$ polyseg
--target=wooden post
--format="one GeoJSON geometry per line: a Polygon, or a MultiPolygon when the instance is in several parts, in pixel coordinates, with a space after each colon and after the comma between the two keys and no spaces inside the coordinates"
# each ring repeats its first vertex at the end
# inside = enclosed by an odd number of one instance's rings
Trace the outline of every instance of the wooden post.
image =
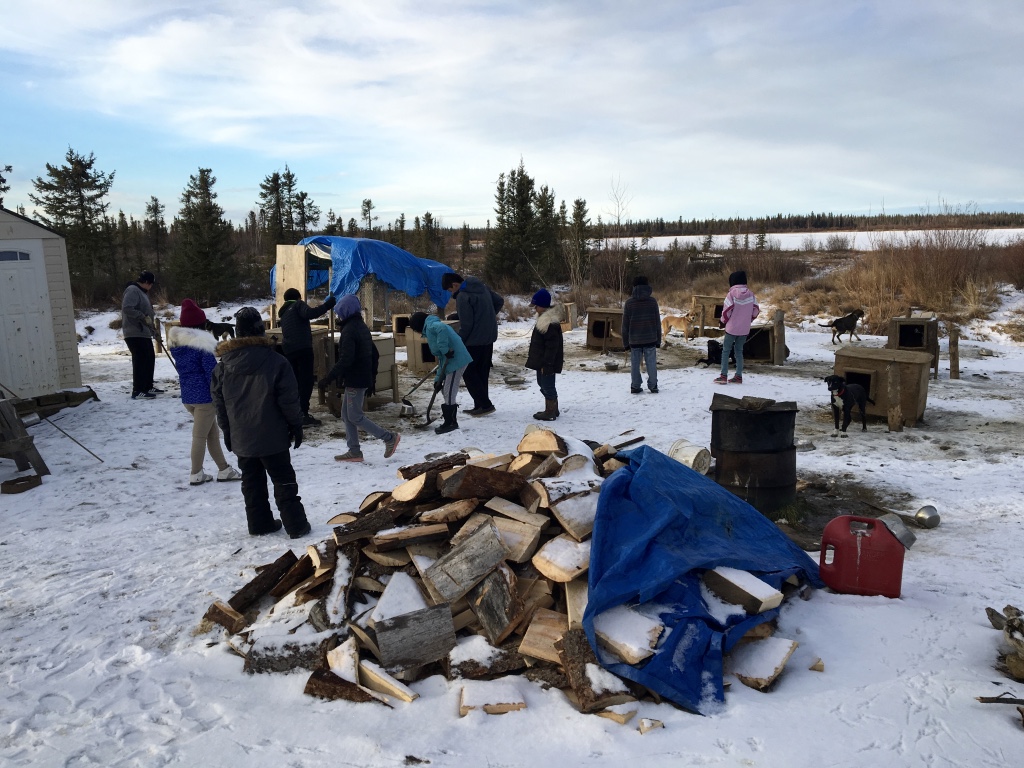
{"type": "Polygon", "coordinates": [[[705,336],[705,316],[706,308],[702,303],[700,311],[700,336],[703,337],[705,336]]]}
{"type": "Polygon", "coordinates": [[[887,412],[888,428],[890,432],[902,432],[904,425],[901,400],[900,366],[897,361],[891,361],[887,367],[887,399],[888,407],[887,412]]]}
{"type": "Polygon", "coordinates": [[[774,325],[774,335],[773,364],[778,366],[783,365],[786,357],[785,352],[786,347],[785,340],[784,310],[776,310],[773,321],[774,325]]]}
{"type": "Polygon", "coordinates": [[[959,330],[958,326],[952,323],[947,323],[949,341],[950,380],[960,380],[959,353],[958,343],[959,341],[959,330]]]}
{"type": "Polygon", "coordinates": [[[374,286],[375,278],[371,275],[366,275],[361,282],[358,295],[363,311],[364,320],[369,328],[373,331],[374,315],[374,286]]]}

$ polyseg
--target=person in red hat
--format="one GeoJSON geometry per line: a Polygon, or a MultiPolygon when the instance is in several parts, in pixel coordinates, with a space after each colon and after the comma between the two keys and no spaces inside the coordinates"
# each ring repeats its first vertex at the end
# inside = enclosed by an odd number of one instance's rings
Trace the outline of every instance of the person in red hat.
{"type": "Polygon", "coordinates": [[[533,295],[530,306],[534,307],[537,315],[537,321],[531,336],[526,367],[537,371],[537,381],[545,400],[545,410],[532,414],[535,419],[545,421],[553,421],[560,415],[556,385],[556,375],[562,372],[564,361],[563,342],[561,325],[562,313],[562,305],[553,305],[550,292],[542,288],[533,295]]]}
{"type": "Polygon", "coordinates": [[[204,471],[203,464],[207,450],[218,467],[217,481],[236,481],[241,479],[241,474],[227,463],[222,447],[211,390],[212,371],[218,363],[214,353],[218,341],[205,329],[206,315],[192,299],[185,299],[181,305],[180,326],[168,328],[167,343],[178,373],[183,405],[193,418],[190,485],[200,485],[215,479],[204,471]]]}

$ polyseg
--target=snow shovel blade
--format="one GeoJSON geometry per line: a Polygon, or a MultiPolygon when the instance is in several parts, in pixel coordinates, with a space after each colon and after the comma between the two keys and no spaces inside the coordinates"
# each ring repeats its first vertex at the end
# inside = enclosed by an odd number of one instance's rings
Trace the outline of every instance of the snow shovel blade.
{"type": "Polygon", "coordinates": [[[414,425],[414,429],[422,430],[427,428],[436,419],[431,417],[431,410],[435,399],[439,390],[435,389],[428,404],[426,414],[426,419],[424,423],[414,425]]]}
{"type": "MultiPolygon", "coordinates": [[[[409,401],[408,397],[412,395],[432,374],[436,372],[437,368],[436,365],[432,370],[425,375],[418,381],[401,401],[403,405],[411,407],[414,405],[409,401]]],[[[409,415],[413,415],[415,413],[411,411],[409,415]]]]}

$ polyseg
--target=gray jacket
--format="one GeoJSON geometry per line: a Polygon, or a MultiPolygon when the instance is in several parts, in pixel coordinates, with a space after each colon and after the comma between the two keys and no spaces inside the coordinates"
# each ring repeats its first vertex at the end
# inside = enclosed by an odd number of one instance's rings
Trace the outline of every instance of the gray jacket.
{"type": "Polygon", "coordinates": [[[144,321],[145,317],[154,318],[155,314],[147,293],[136,282],[128,284],[124,292],[122,302],[122,333],[124,338],[153,338],[153,332],[144,321]]]}
{"type": "Polygon", "coordinates": [[[501,296],[490,290],[482,281],[475,277],[466,277],[456,296],[456,301],[459,323],[459,334],[466,346],[482,346],[492,344],[497,340],[497,314],[503,306],[504,300],[501,296]]]}
{"type": "Polygon", "coordinates": [[[230,440],[232,453],[245,457],[259,457],[273,455],[288,450],[290,441],[289,425],[300,428],[303,416],[300,409],[296,379],[288,360],[274,350],[274,340],[263,336],[247,336],[222,342],[216,350],[222,361],[213,371],[211,391],[216,408],[218,424],[230,440]]]}

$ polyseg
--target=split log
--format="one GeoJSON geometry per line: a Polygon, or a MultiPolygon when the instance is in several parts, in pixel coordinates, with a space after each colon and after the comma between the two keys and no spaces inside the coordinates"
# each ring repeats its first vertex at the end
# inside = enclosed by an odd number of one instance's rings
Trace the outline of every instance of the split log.
{"type": "Polygon", "coordinates": [[[825,671],[825,666],[823,661],[820,657],[815,659],[815,660],[808,668],[810,671],[823,672],[825,671]]]}
{"type": "Polygon", "coordinates": [[[445,523],[432,524],[412,525],[401,528],[379,532],[372,537],[371,542],[378,551],[383,552],[390,550],[404,548],[411,545],[447,539],[450,531],[445,523]]]}
{"type": "Polygon", "coordinates": [[[607,477],[619,469],[628,466],[628,463],[620,460],[618,458],[612,457],[604,461],[602,465],[602,474],[607,477]]]}
{"type": "Polygon", "coordinates": [[[315,575],[315,566],[308,553],[297,560],[278,582],[269,592],[270,597],[278,599],[289,593],[301,583],[315,575]]]}
{"type": "Polygon", "coordinates": [[[358,671],[359,665],[359,648],[355,636],[351,636],[342,643],[327,653],[327,661],[329,669],[338,676],[350,682],[359,683],[358,671]]]}
{"type": "Polygon", "coordinates": [[[766,638],[774,635],[777,629],[777,618],[757,625],[751,628],[740,638],[738,642],[747,642],[766,638]]]}
{"type": "Polygon", "coordinates": [[[613,721],[621,725],[625,725],[636,716],[638,709],[628,704],[622,704],[599,711],[595,712],[596,715],[613,721]]]}
{"type": "Polygon", "coordinates": [[[362,515],[350,523],[339,526],[334,529],[334,540],[340,546],[346,543],[370,538],[379,531],[394,527],[394,517],[388,509],[378,508],[372,512],[362,515]]]}
{"type": "Polygon", "coordinates": [[[558,521],[564,530],[578,541],[582,541],[591,534],[596,516],[599,493],[585,492],[561,499],[550,507],[550,512],[558,521]]]}
{"type": "Polygon", "coordinates": [[[468,681],[463,687],[460,697],[460,716],[464,716],[474,709],[481,709],[488,714],[500,714],[525,709],[527,705],[518,688],[511,679],[506,678],[501,680],[487,681],[468,681]]]}
{"type": "Polygon", "coordinates": [[[365,592],[369,592],[375,594],[379,594],[383,592],[385,587],[382,583],[368,576],[357,576],[353,581],[353,586],[365,592]]]}
{"type": "Polygon", "coordinates": [[[556,476],[562,465],[561,458],[556,454],[549,454],[543,460],[527,477],[531,480],[556,476]]]}
{"type": "MultiPolygon", "coordinates": [[[[410,557],[411,562],[420,578],[431,603],[435,605],[447,602],[433,587],[432,583],[424,577],[426,570],[439,558],[441,551],[441,545],[436,542],[423,544],[417,544],[407,547],[406,551],[410,557]]],[[[459,627],[455,626],[457,632],[459,627]]]]}
{"type": "Polygon", "coordinates": [[[530,485],[536,492],[539,499],[539,507],[544,508],[549,508],[563,498],[600,488],[602,480],[599,476],[584,476],[575,477],[553,478],[544,478],[534,481],[530,485]]]}
{"type": "Polygon", "coordinates": [[[508,559],[517,563],[523,563],[529,560],[536,552],[541,536],[541,528],[504,517],[491,518],[508,553],[508,559]]]}
{"type": "Polygon", "coordinates": [[[506,551],[493,522],[489,521],[430,566],[424,574],[425,581],[429,581],[437,592],[447,601],[453,601],[464,595],[478,583],[506,557],[506,551]]]}
{"type": "Polygon", "coordinates": [[[391,495],[390,491],[375,491],[367,495],[360,504],[358,509],[360,513],[366,514],[373,511],[390,499],[391,495]]]}
{"type": "Polygon", "coordinates": [[[570,629],[582,628],[582,620],[588,601],[588,582],[584,579],[577,579],[564,584],[566,609],[570,629]]]}
{"type": "Polygon", "coordinates": [[[315,599],[320,598],[325,590],[325,585],[329,585],[333,580],[333,571],[327,571],[319,574],[315,573],[297,586],[289,593],[294,595],[293,601],[296,605],[300,605],[315,599]]]}
{"type": "Polygon", "coordinates": [[[601,462],[607,458],[615,456],[615,451],[609,443],[605,443],[594,449],[594,457],[596,461],[601,462]]]}
{"type": "Polygon", "coordinates": [[[495,496],[511,499],[518,499],[520,491],[526,483],[525,479],[520,475],[499,470],[470,465],[467,465],[457,471],[445,481],[440,491],[444,497],[453,499],[488,498],[495,496]]]}
{"type": "Polygon", "coordinates": [[[406,549],[393,549],[385,551],[381,551],[372,543],[362,548],[362,552],[367,558],[380,565],[391,568],[399,568],[403,567],[411,562],[411,558],[406,549]]]}
{"type": "Polygon", "coordinates": [[[366,688],[379,693],[384,694],[408,703],[416,699],[419,695],[373,662],[364,660],[359,663],[358,671],[360,684],[366,688]]]}
{"type": "Polygon", "coordinates": [[[376,658],[380,661],[381,653],[376,641],[376,636],[373,629],[365,626],[355,620],[349,622],[347,626],[356,639],[360,648],[367,650],[376,658]]]}
{"type": "Polygon", "coordinates": [[[504,641],[513,631],[524,609],[523,601],[518,593],[516,576],[507,565],[502,563],[466,594],[469,604],[487,638],[492,644],[497,645],[504,641]]]}
{"type": "Polygon", "coordinates": [[[486,502],[485,507],[499,514],[525,524],[542,529],[550,522],[550,518],[545,515],[531,512],[521,505],[501,497],[497,496],[486,502]]]}
{"type": "Polygon", "coordinates": [[[639,732],[643,735],[655,729],[664,728],[664,723],[660,720],[648,718],[642,718],[639,723],[638,728],[639,732]]]}
{"type": "Polygon", "coordinates": [[[257,576],[253,579],[227,601],[231,608],[240,613],[244,613],[247,609],[271,590],[298,560],[297,556],[289,549],[275,561],[262,569],[257,576]]]}
{"type": "Polygon", "coordinates": [[[419,515],[418,520],[423,523],[445,523],[456,522],[469,516],[480,503],[480,499],[474,498],[456,500],[431,510],[423,512],[419,515]]]}
{"type": "Polygon", "coordinates": [[[404,480],[409,480],[431,470],[439,472],[464,465],[470,458],[469,454],[461,451],[447,454],[431,461],[400,467],[397,475],[404,480]]]}
{"type": "Polygon", "coordinates": [[[421,502],[438,497],[438,472],[434,470],[428,470],[408,480],[394,488],[392,492],[392,499],[402,502],[421,502]]]}
{"type": "Polygon", "coordinates": [[[749,614],[758,614],[779,606],[783,599],[783,594],[749,572],[723,566],[704,572],[703,580],[708,589],[725,602],[740,606],[749,614]]]}
{"type": "Polygon", "coordinates": [[[578,454],[572,454],[564,459],[557,473],[557,476],[563,476],[572,472],[583,470],[588,470],[592,473],[596,473],[597,469],[595,463],[591,457],[578,454]]]}
{"type": "Polygon", "coordinates": [[[521,453],[509,464],[508,471],[517,473],[525,477],[529,476],[547,459],[536,454],[526,453],[521,453]]]}
{"type": "Polygon", "coordinates": [[[519,580],[522,585],[520,592],[524,601],[524,608],[521,620],[514,630],[517,634],[525,634],[536,612],[541,609],[551,609],[554,605],[554,598],[551,592],[551,583],[546,579],[542,578],[533,580],[533,584],[527,589],[525,585],[525,579],[519,580]]]}
{"type": "Polygon", "coordinates": [[[427,664],[444,658],[456,644],[454,627],[450,608],[447,603],[376,621],[374,628],[381,664],[388,668],[396,667],[403,668],[427,664]]]}
{"type": "Polygon", "coordinates": [[[567,615],[546,609],[537,609],[519,647],[519,652],[523,655],[557,663],[561,663],[555,644],[568,629],[567,615]]]}
{"type": "Polygon", "coordinates": [[[482,637],[476,636],[462,641],[450,655],[446,668],[446,673],[449,680],[456,678],[469,679],[484,679],[519,671],[526,667],[525,659],[518,651],[519,640],[508,641],[496,647],[491,647],[482,637]],[[462,650],[465,644],[479,644],[485,647],[486,652],[481,654],[482,658],[467,658],[452,664],[451,658],[457,654],[463,656],[462,650]]]}
{"type": "Polygon", "coordinates": [[[556,454],[562,457],[566,456],[568,452],[565,442],[562,438],[552,431],[543,429],[537,429],[527,433],[521,440],[517,448],[517,453],[531,453],[541,455],[547,455],[556,454]]]}
{"type": "Polygon", "coordinates": [[[493,524],[494,520],[493,516],[483,512],[475,512],[463,522],[459,529],[449,540],[449,547],[454,548],[462,544],[470,535],[481,527],[489,522],[493,524]]]}
{"type": "Polygon", "coordinates": [[[505,472],[516,456],[512,453],[502,454],[502,455],[482,457],[472,459],[466,464],[491,469],[498,469],[505,472]]]}
{"type": "Polygon", "coordinates": [[[242,630],[248,623],[245,616],[235,610],[228,604],[221,601],[215,601],[209,608],[204,616],[204,618],[222,626],[231,634],[235,634],[242,630]]]}
{"type": "Polygon", "coordinates": [[[307,546],[307,553],[317,573],[333,570],[336,566],[337,560],[337,543],[332,539],[326,539],[318,544],[307,546]]]}
{"type": "Polygon", "coordinates": [[[379,696],[355,683],[344,679],[329,670],[314,670],[306,682],[304,694],[327,700],[344,700],[358,703],[371,702],[379,703],[390,707],[390,705],[379,696]]]}
{"type": "Polygon", "coordinates": [[[797,642],[781,638],[772,637],[735,646],[730,655],[730,665],[733,673],[744,685],[762,691],[768,688],[775,681],[798,646],[797,642]]]}
{"type": "Polygon", "coordinates": [[[316,670],[327,666],[326,655],[337,643],[337,635],[333,631],[317,633],[308,632],[302,633],[279,635],[267,635],[257,638],[245,655],[244,671],[251,674],[292,671],[297,669],[316,670]]]}
{"type": "Polygon", "coordinates": [[[579,542],[566,534],[562,534],[543,545],[533,557],[531,561],[540,573],[553,581],[560,582],[569,582],[587,571],[589,567],[591,545],[589,541],[579,542]]]}
{"type": "Polygon", "coordinates": [[[583,628],[567,630],[555,644],[559,659],[579,704],[580,711],[589,713],[601,709],[634,701],[635,698],[622,680],[601,667],[596,656],[590,646],[583,628]]]}
{"type": "Polygon", "coordinates": [[[370,613],[366,626],[375,630],[380,622],[391,618],[421,610],[428,607],[425,598],[413,579],[406,573],[400,571],[393,574],[379,600],[370,613]]]}
{"type": "Polygon", "coordinates": [[[659,620],[644,615],[624,605],[619,605],[600,614],[594,618],[594,631],[599,644],[602,648],[626,664],[635,665],[652,655],[658,640],[665,627],[659,620]]]}
{"type": "Polygon", "coordinates": [[[569,689],[569,684],[567,678],[561,668],[557,666],[545,663],[542,663],[537,666],[526,669],[521,675],[532,682],[539,683],[544,690],[551,688],[555,688],[560,690],[569,689]]]}

